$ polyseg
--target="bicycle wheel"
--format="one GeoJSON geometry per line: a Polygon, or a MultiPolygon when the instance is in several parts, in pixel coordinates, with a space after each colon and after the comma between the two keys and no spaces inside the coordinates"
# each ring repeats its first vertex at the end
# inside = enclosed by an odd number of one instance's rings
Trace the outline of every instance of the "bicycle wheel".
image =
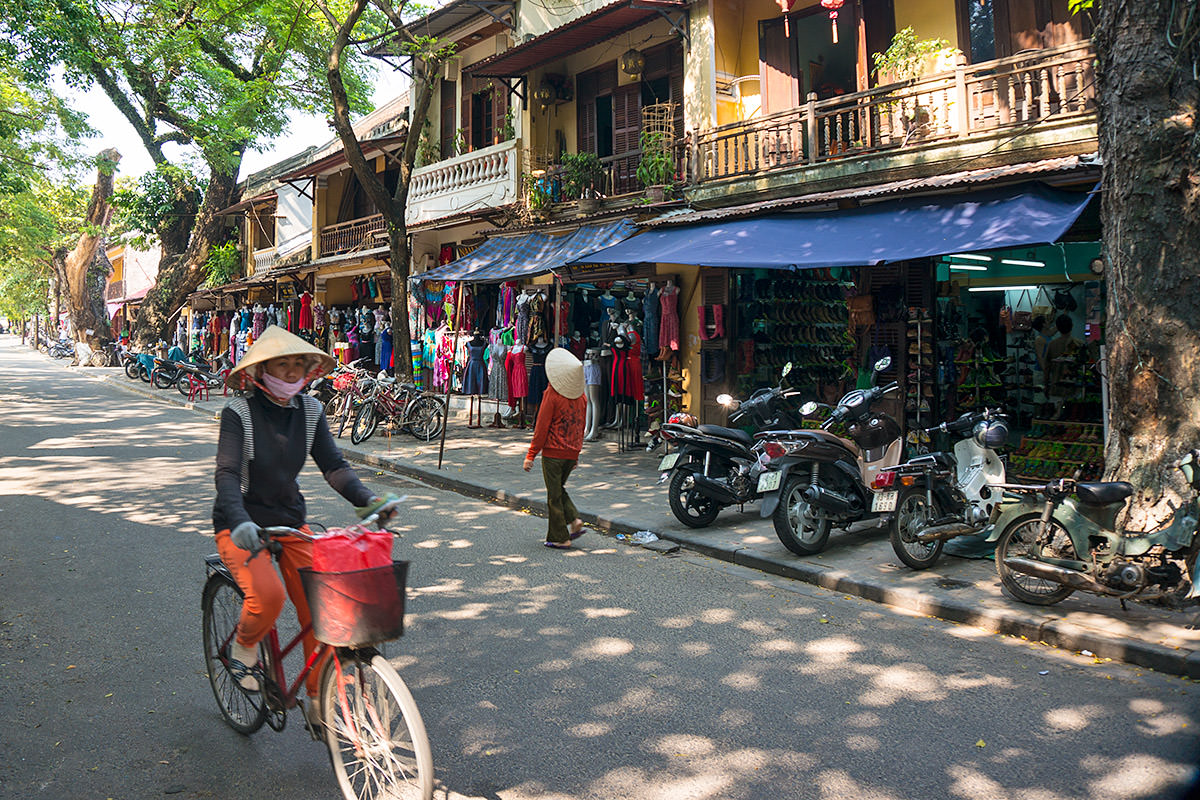
{"type": "Polygon", "coordinates": [[[404,425],[417,439],[428,441],[441,436],[445,421],[445,413],[441,402],[434,398],[425,396],[418,398],[410,403],[405,419],[404,425]]]}
{"type": "Polygon", "coordinates": [[[264,723],[268,712],[260,692],[249,693],[242,689],[226,667],[228,656],[228,643],[232,641],[232,633],[240,618],[243,601],[242,591],[231,578],[216,572],[206,582],[202,597],[203,641],[207,674],[214,696],[224,719],[235,731],[247,735],[257,731],[264,723]]]}
{"type": "Polygon", "coordinates": [[[348,420],[352,417],[353,399],[352,394],[348,392],[343,398],[341,408],[339,414],[339,420],[336,434],[337,438],[341,438],[348,420]]]}
{"type": "Polygon", "coordinates": [[[374,402],[368,401],[359,408],[355,416],[351,432],[351,443],[359,444],[372,436],[378,424],[378,416],[374,402]]]}
{"type": "Polygon", "coordinates": [[[347,800],[365,800],[369,798],[385,798],[431,800],[434,786],[432,755],[426,731],[416,703],[404,682],[387,661],[373,649],[339,650],[327,663],[321,680],[322,721],[337,780],[347,800]]]}

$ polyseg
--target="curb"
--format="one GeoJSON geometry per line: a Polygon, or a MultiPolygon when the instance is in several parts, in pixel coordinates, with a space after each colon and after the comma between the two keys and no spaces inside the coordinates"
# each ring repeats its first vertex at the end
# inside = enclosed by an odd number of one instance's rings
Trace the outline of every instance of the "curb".
{"type": "MultiPolygon", "coordinates": [[[[991,633],[1012,636],[1070,651],[1089,651],[1098,659],[1106,658],[1172,675],[1200,680],[1200,653],[1132,639],[1107,637],[1062,619],[1042,619],[1011,610],[975,607],[965,602],[914,591],[895,588],[801,561],[780,561],[746,548],[710,543],[681,532],[667,532],[658,535],[690,551],[733,564],[951,622],[969,625],[991,633]]],[[[499,489],[386,457],[338,445],[347,460],[414,479],[440,489],[546,517],[548,509],[544,500],[499,489]]],[[[211,419],[220,417],[195,404],[166,394],[166,390],[153,390],[107,375],[94,378],[140,396],[170,403],[211,419]]],[[[646,526],[580,509],[580,516],[586,524],[614,535],[618,533],[632,534],[646,526]]]]}

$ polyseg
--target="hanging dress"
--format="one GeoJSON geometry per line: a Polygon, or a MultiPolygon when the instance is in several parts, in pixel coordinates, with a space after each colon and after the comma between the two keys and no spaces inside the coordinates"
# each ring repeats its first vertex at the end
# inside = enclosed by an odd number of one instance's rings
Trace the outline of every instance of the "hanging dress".
{"type": "Polygon", "coordinates": [[[508,399],[508,381],[505,363],[508,352],[508,346],[503,343],[502,330],[493,328],[489,337],[490,342],[488,378],[489,398],[505,403],[508,399]]]}
{"type": "Polygon", "coordinates": [[[625,334],[618,334],[612,348],[612,360],[610,378],[610,395],[620,400],[627,400],[633,397],[630,384],[630,352],[625,334]]]}
{"type": "Polygon", "coordinates": [[[548,383],[545,367],[546,357],[552,348],[549,344],[539,345],[535,344],[528,347],[530,365],[531,363],[528,385],[528,401],[533,404],[539,404],[548,383]]]}
{"type": "Polygon", "coordinates": [[[660,292],[656,287],[647,291],[643,299],[643,329],[645,348],[648,355],[652,356],[656,354],[659,348],[660,292]]]}
{"type": "Polygon", "coordinates": [[[678,351],[680,334],[679,327],[679,319],[677,310],[678,302],[678,290],[665,290],[660,293],[660,303],[661,313],[659,337],[659,349],[667,348],[678,351]]]}
{"type": "Polygon", "coordinates": [[[547,328],[544,315],[546,303],[545,296],[539,293],[531,297],[528,305],[530,314],[528,340],[531,344],[541,338],[550,339],[551,337],[547,335],[547,328]]]}
{"type": "Polygon", "coordinates": [[[381,369],[389,369],[393,366],[392,361],[393,341],[391,328],[380,328],[379,340],[381,344],[380,351],[379,364],[381,369]]]}
{"type": "Polygon", "coordinates": [[[463,394],[472,395],[482,395],[487,394],[487,366],[485,360],[485,355],[488,345],[486,341],[478,341],[472,340],[466,344],[466,366],[463,381],[463,394]]]}
{"type": "Polygon", "coordinates": [[[627,373],[626,379],[629,396],[636,400],[644,398],[644,387],[641,338],[636,331],[630,330],[625,336],[629,344],[628,348],[627,373]]]}
{"type": "Polygon", "coordinates": [[[530,296],[526,294],[521,294],[516,301],[516,342],[523,344],[529,342],[530,308],[530,296]]]}
{"type": "Polygon", "coordinates": [[[509,350],[505,360],[505,366],[508,380],[509,402],[527,397],[529,388],[526,367],[526,353],[524,349],[519,351],[509,350]]]}

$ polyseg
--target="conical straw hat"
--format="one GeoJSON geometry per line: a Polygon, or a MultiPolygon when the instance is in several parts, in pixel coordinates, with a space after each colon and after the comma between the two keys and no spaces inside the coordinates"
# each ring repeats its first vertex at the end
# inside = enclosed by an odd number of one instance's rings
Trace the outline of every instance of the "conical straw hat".
{"type": "Polygon", "coordinates": [[[575,399],[581,396],[584,390],[584,375],[582,363],[570,352],[562,348],[555,348],[547,355],[545,366],[548,382],[557,393],[568,399],[575,399]]]}
{"type": "Polygon", "coordinates": [[[302,355],[308,357],[307,379],[310,380],[333,371],[336,363],[333,357],[278,326],[273,325],[266,328],[263,333],[245,353],[226,379],[226,385],[234,389],[244,389],[250,387],[252,378],[258,378],[257,371],[246,369],[273,359],[285,356],[302,355]]]}

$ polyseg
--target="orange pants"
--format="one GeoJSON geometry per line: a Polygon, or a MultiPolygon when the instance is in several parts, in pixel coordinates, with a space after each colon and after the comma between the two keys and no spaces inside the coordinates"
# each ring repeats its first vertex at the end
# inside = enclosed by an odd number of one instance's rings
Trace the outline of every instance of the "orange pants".
{"type": "MultiPolygon", "coordinates": [[[[248,647],[256,646],[270,631],[282,610],[285,599],[284,589],[293,602],[301,628],[311,624],[311,615],[298,570],[312,564],[312,543],[290,536],[276,539],[283,547],[278,559],[280,571],[276,571],[269,553],[261,551],[248,561],[249,553],[235,545],[230,539],[230,531],[226,529],[215,534],[218,552],[245,596],[236,637],[239,644],[248,647]]],[[[305,680],[308,696],[315,697],[319,692],[320,663],[317,663],[305,680]]],[[[319,643],[310,631],[303,639],[302,646],[306,662],[319,643]]],[[[306,525],[299,529],[311,533],[306,525]]]]}

